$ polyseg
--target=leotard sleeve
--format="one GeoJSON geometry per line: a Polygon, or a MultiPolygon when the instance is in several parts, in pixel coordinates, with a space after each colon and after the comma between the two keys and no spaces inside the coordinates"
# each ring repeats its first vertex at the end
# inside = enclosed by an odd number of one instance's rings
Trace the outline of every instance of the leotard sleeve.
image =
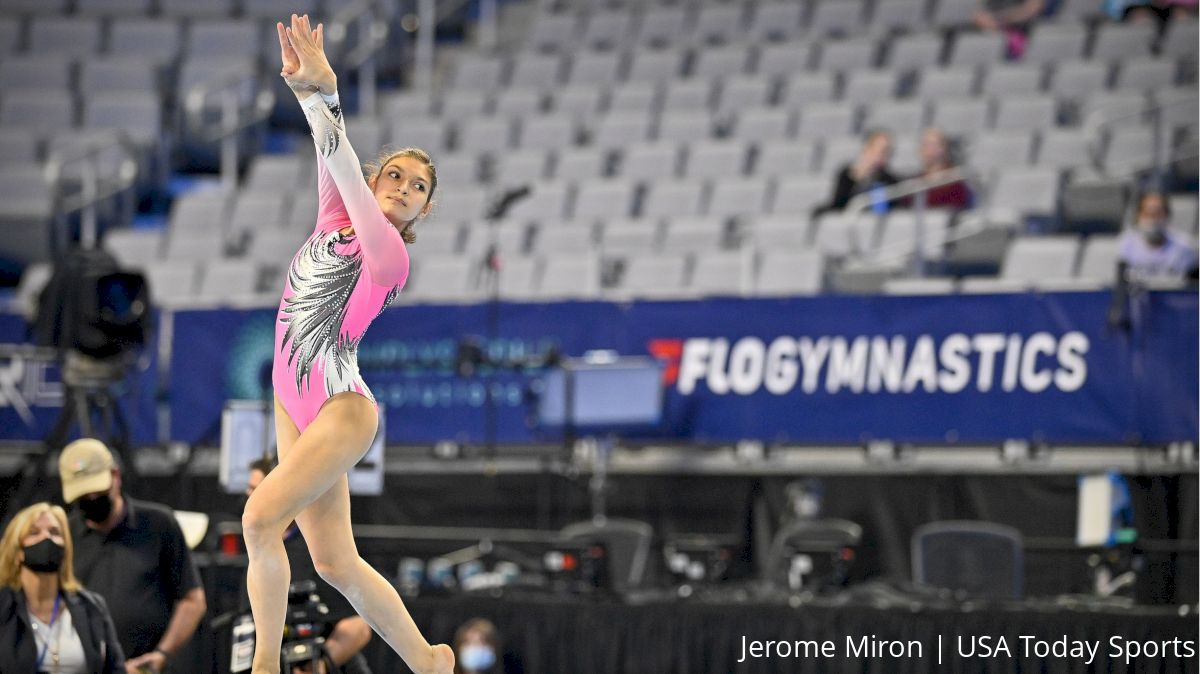
{"type": "Polygon", "coordinates": [[[378,285],[389,287],[403,285],[409,273],[409,257],[402,236],[383,214],[373,193],[363,178],[358,157],[348,141],[340,105],[335,95],[327,98],[318,93],[314,93],[300,102],[314,138],[318,164],[319,213],[318,222],[330,220],[327,216],[333,210],[344,208],[360,242],[364,263],[372,281],[378,285]]]}

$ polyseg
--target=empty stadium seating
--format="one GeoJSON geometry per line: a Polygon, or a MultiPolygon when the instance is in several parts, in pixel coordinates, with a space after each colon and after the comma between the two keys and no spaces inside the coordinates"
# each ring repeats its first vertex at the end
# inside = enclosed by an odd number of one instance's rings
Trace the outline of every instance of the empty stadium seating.
{"type": "MultiPolygon", "coordinates": [[[[1054,221],[1063,186],[1093,170],[1122,180],[1146,174],[1155,160],[1151,114],[1161,114],[1167,132],[1159,152],[1196,137],[1196,20],[1173,19],[1159,35],[1143,26],[1112,23],[1072,2],[1033,27],[1021,58],[1011,58],[1002,37],[971,28],[974,0],[851,0],[696,2],[532,3],[528,21],[495,50],[444,49],[434,92],[386,91],[377,108],[347,118],[349,138],[364,159],[385,143],[426,146],[435,156],[441,181],[435,210],[416,245],[412,295],[423,300],[468,300],[480,291],[471,264],[450,264],[455,255],[474,253],[492,203],[506,190],[529,185],[532,194],[511,207],[505,221],[528,228],[512,278],[501,275],[502,294],[524,298],[576,296],[693,296],[721,291],[706,269],[739,276],[732,293],[819,292],[829,269],[912,257],[939,261],[963,237],[959,222],[1016,220],[1016,236],[994,283],[1014,287],[1029,280],[1015,271],[1031,243],[1022,223],[1054,221]],[[978,214],[926,213],[919,229],[915,215],[901,210],[881,219],[815,213],[830,197],[834,173],[855,156],[864,130],[886,128],[896,136],[895,169],[914,171],[917,134],[925,126],[938,126],[955,140],[977,191],[978,214]],[[596,252],[608,257],[641,241],[658,255],[644,259],[623,253],[615,273],[603,273],[596,252]],[[591,254],[587,283],[569,282],[556,259],[591,254]],[[780,274],[781,256],[796,256],[818,272],[795,280],[780,274]]],[[[185,138],[178,111],[190,88],[232,70],[270,82],[273,56],[259,46],[267,24],[286,3],[265,0],[192,3],[173,0],[4,1],[0,30],[0,135],[9,154],[0,173],[0,222],[35,221],[49,231],[56,187],[15,166],[41,163],[73,133],[108,128],[142,147],[136,156],[146,176],[163,176],[171,145],[185,138]]],[[[232,294],[217,278],[237,279],[249,298],[272,289],[262,265],[281,264],[310,227],[315,210],[312,151],[302,142],[297,152],[254,156],[234,192],[184,194],[171,205],[165,232],[113,231],[105,243],[130,263],[151,267],[158,261],[195,260],[194,282],[181,284],[200,302],[232,294]]],[[[1080,261],[1043,278],[1105,280],[1106,244],[1087,239],[1080,261]]],[[[1173,196],[1177,226],[1196,236],[1195,192],[1173,196]]],[[[958,288],[960,284],[896,280],[887,292],[958,288]]],[[[329,11],[331,3],[312,1],[308,9],[329,11]]]]}

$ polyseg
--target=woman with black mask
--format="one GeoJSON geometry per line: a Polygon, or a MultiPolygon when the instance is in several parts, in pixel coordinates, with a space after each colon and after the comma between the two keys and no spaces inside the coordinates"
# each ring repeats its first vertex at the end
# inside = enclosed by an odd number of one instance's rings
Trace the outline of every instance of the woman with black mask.
{"type": "Polygon", "coordinates": [[[20,510],[9,523],[0,542],[0,672],[62,674],[121,674],[125,673],[124,658],[107,606],[101,597],[82,588],[73,572],[73,548],[65,513],[61,507],[42,502],[20,510]]]}

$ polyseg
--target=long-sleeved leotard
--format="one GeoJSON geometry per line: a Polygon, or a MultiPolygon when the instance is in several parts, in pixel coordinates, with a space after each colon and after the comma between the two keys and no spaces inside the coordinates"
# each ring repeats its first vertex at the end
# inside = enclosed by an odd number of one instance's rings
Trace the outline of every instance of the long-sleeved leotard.
{"type": "Polygon", "coordinates": [[[347,141],[338,99],[315,94],[300,102],[315,140],[318,166],[319,209],[315,230],[292,260],[287,273],[277,318],[272,381],[277,398],[301,432],[313,421],[324,402],[339,392],[356,392],[376,402],[358,372],[356,349],[372,320],[382,312],[399,292],[408,277],[409,257],[400,233],[386,218],[369,186],[364,181],[356,154],[347,141]]]}

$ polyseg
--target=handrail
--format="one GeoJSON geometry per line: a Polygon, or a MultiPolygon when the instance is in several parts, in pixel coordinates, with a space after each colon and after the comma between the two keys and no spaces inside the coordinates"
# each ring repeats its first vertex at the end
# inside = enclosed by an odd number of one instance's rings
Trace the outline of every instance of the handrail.
{"type": "MultiPolygon", "coordinates": [[[[882,188],[882,198],[886,201],[912,196],[917,197],[915,240],[912,245],[912,265],[914,270],[919,273],[924,263],[924,215],[926,211],[924,195],[930,190],[959,182],[973,182],[977,175],[960,167],[954,167],[936,172],[928,176],[923,175],[908,179],[882,188]]],[[[910,255],[907,244],[900,243],[878,248],[873,259],[880,262],[902,261],[910,255]]],[[[855,195],[848,203],[843,212],[848,214],[855,215],[869,209],[880,196],[869,192],[855,195]]]]}
{"type": "Polygon", "coordinates": [[[185,95],[185,109],[189,125],[202,131],[203,140],[210,142],[221,140],[263,120],[269,116],[275,101],[274,93],[267,89],[261,89],[255,96],[253,117],[245,118],[238,114],[232,122],[223,114],[217,125],[205,124],[202,118],[204,107],[210,97],[216,95],[236,94],[231,98],[222,98],[223,105],[232,101],[235,112],[239,113],[237,91],[252,74],[237,72],[230,72],[194,85],[185,95]]]}
{"type": "MultiPolygon", "coordinates": [[[[883,186],[883,200],[888,201],[915,195],[926,192],[932,189],[962,181],[970,181],[978,176],[974,173],[966,171],[960,166],[936,172],[930,176],[923,175],[897,182],[891,185],[883,186]]],[[[844,209],[844,213],[855,214],[872,207],[877,196],[872,192],[863,192],[851,198],[844,209]]]]}
{"type": "Polygon", "coordinates": [[[327,36],[331,44],[341,44],[347,37],[347,25],[366,13],[372,11],[380,4],[380,0],[354,0],[335,11],[330,18],[327,36]]]}
{"type": "MultiPolygon", "coordinates": [[[[1161,104],[1147,106],[1135,113],[1107,116],[1097,113],[1088,116],[1084,123],[1084,132],[1094,137],[1088,143],[1088,154],[1094,168],[1102,177],[1114,180],[1126,180],[1136,175],[1141,170],[1132,170],[1117,174],[1107,171],[1103,165],[1098,149],[1101,132],[1112,124],[1123,120],[1143,117],[1148,113],[1154,114],[1155,138],[1151,154],[1156,173],[1162,174],[1164,159],[1161,154],[1162,123],[1161,110],[1170,106],[1190,103],[1189,99],[1180,99],[1161,104]]],[[[923,176],[899,182],[883,188],[883,198],[888,201],[926,192],[931,189],[963,180],[972,181],[978,175],[956,168],[938,173],[933,180],[923,176]]],[[[873,259],[884,263],[903,260],[909,255],[907,243],[878,248],[873,259]]],[[[943,243],[950,244],[963,240],[989,228],[984,224],[966,226],[960,221],[953,234],[948,235],[943,243]]],[[[868,192],[854,196],[843,211],[849,214],[856,214],[869,208],[878,196],[868,192]]],[[[924,208],[917,208],[917,241],[914,245],[915,265],[920,265],[922,256],[921,238],[924,208]]],[[[1165,161],[1175,161],[1196,156],[1196,151],[1186,146],[1174,146],[1165,161]]]]}
{"type": "Polygon", "coordinates": [[[434,25],[441,25],[448,17],[452,15],[460,9],[470,4],[473,0],[451,0],[448,2],[442,2],[440,7],[442,14],[435,20],[434,25]]]}
{"type": "Polygon", "coordinates": [[[63,168],[68,161],[84,160],[82,193],[75,200],[68,198],[56,199],[56,212],[61,215],[83,210],[80,238],[82,246],[87,249],[95,248],[97,241],[97,224],[96,204],[129,188],[136,182],[139,171],[136,146],[125,131],[118,129],[115,138],[86,138],[83,145],[65,149],[59,148],[50,153],[45,165],[45,176],[56,195],[61,189],[63,168]],[[118,170],[118,181],[106,189],[101,189],[97,159],[101,153],[113,148],[119,148],[125,155],[118,170]]]}
{"type": "Polygon", "coordinates": [[[360,68],[372,59],[377,52],[385,45],[390,32],[390,26],[386,21],[374,20],[367,25],[369,40],[360,43],[342,57],[343,65],[352,68],[360,68]]]}
{"type": "MultiPolygon", "coordinates": [[[[446,18],[468,4],[472,0],[449,0],[439,3],[434,0],[417,0],[417,13],[419,17],[417,29],[418,33],[415,48],[411,54],[405,54],[399,65],[406,65],[410,62],[414,63],[413,89],[427,91],[433,89],[434,53],[434,31],[446,18]]],[[[492,11],[488,17],[489,21],[495,21],[496,12],[492,11]]],[[[495,33],[494,27],[490,32],[495,33]]]]}
{"type": "Polygon", "coordinates": [[[358,81],[360,97],[360,109],[373,114],[377,112],[377,94],[375,56],[387,42],[390,31],[389,23],[378,18],[377,11],[382,4],[382,0],[357,0],[337,10],[331,19],[328,34],[330,46],[344,66],[358,70],[358,81]],[[360,30],[359,42],[350,49],[346,46],[349,35],[349,24],[358,22],[360,30]]]}
{"type": "MultiPolygon", "coordinates": [[[[397,63],[401,68],[415,63],[411,88],[420,91],[428,91],[433,88],[434,54],[435,49],[433,31],[427,29],[430,24],[434,30],[446,21],[456,12],[474,0],[417,0],[417,14],[419,18],[415,31],[417,35],[414,48],[401,53],[397,63]]],[[[481,14],[476,46],[485,49],[494,49],[498,38],[498,9],[494,0],[481,0],[481,14]]],[[[405,28],[411,33],[414,29],[405,28]]]]}
{"type": "Polygon", "coordinates": [[[344,65],[354,68],[358,67],[379,49],[389,33],[390,28],[386,21],[379,20],[373,13],[382,4],[382,0],[356,0],[338,9],[330,19],[329,30],[327,34],[330,44],[336,51],[340,60],[345,61],[344,65]],[[361,20],[365,17],[371,18],[369,36],[371,41],[361,42],[346,54],[342,53],[349,35],[349,24],[361,20]]]}
{"type": "Polygon", "coordinates": [[[479,16],[476,29],[476,46],[488,50],[496,48],[499,41],[498,0],[479,0],[479,16]]]}
{"type": "Polygon", "coordinates": [[[266,120],[270,115],[275,103],[275,94],[268,88],[261,88],[255,96],[251,114],[245,115],[240,102],[240,91],[250,74],[230,72],[197,84],[188,91],[185,98],[185,109],[187,125],[200,131],[202,142],[221,142],[220,170],[222,182],[231,188],[237,184],[237,138],[242,130],[266,120]],[[204,122],[203,113],[208,99],[214,94],[220,96],[221,112],[219,121],[213,126],[204,122]]]}
{"type": "Polygon", "coordinates": [[[437,21],[436,5],[434,0],[417,0],[418,21],[416,38],[412,53],[412,60],[414,64],[413,84],[415,89],[428,92],[433,89],[434,80],[435,36],[437,21]]]}
{"type": "MultiPolygon", "coordinates": [[[[1107,177],[1114,177],[1105,169],[1100,152],[1100,146],[1104,132],[1116,122],[1143,117],[1150,113],[1154,130],[1154,140],[1150,154],[1155,172],[1160,175],[1163,168],[1163,159],[1161,155],[1162,141],[1164,132],[1161,111],[1168,107],[1191,103],[1191,99],[1182,99],[1148,105],[1133,113],[1117,115],[1106,115],[1101,111],[1096,111],[1086,116],[1083,122],[1083,129],[1086,135],[1090,137],[1087,144],[1087,151],[1093,167],[1097,172],[1107,177]]],[[[1179,148],[1173,148],[1171,158],[1177,159],[1182,157],[1176,153],[1179,148]]]]}

